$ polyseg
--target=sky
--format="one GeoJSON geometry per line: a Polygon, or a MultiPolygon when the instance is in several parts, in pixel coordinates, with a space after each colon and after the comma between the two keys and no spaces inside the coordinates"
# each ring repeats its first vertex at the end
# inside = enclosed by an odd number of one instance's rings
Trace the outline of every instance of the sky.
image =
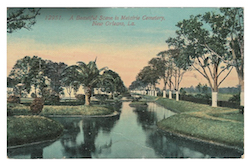
{"type": "MultiPolygon", "coordinates": [[[[35,55],[45,59],[51,60],[55,62],[63,62],[69,65],[73,65],[78,61],[88,62],[97,59],[97,64],[98,68],[107,67],[119,74],[127,87],[134,81],[138,73],[144,66],[148,65],[148,61],[160,52],[168,49],[167,44],[164,42],[170,37],[175,37],[176,26],[177,22],[187,19],[192,15],[203,14],[208,11],[213,11],[218,12],[218,8],[168,8],[164,7],[160,8],[147,8],[42,8],[39,15],[36,19],[36,23],[30,31],[24,29],[18,30],[12,33],[7,33],[7,76],[17,60],[27,56],[31,56],[35,55]],[[53,20],[48,20],[51,18],[56,18],[53,20]]],[[[191,71],[185,73],[180,86],[185,87],[196,86],[199,82],[203,84],[208,82],[196,71],[191,71]]],[[[237,86],[238,82],[236,71],[234,69],[225,81],[224,81],[220,87],[237,86]]],[[[158,87],[162,88],[162,81],[161,83],[158,87]]]]}

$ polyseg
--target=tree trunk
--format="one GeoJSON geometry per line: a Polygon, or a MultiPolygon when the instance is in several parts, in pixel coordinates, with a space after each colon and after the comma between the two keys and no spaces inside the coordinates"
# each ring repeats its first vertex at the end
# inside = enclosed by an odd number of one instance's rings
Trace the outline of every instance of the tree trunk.
{"type": "Polygon", "coordinates": [[[172,99],[172,92],[173,91],[169,90],[169,99],[172,99]]]}
{"type": "Polygon", "coordinates": [[[166,86],[167,82],[164,82],[163,93],[163,98],[166,98],[166,86]]]}
{"type": "Polygon", "coordinates": [[[214,66],[213,73],[214,79],[214,83],[212,91],[212,107],[217,107],[218,95],[218,66],[216,63],[214,66]]]}
{"type": "Polygon", "coordinates": [[[91,87],[85,87],[85,105],[89,106],[90,105],[91,93],[91,87]]]}
{"type": "Polygon", "coordinates": [[[217,102],[218,92],[216,92],[212,91],[212,107],[217,107],[217,102]]]}
{"type": "Polygon", "coordinates": [[[179,101],[179,92],[180,91],[176,90],[176,101],[179,101]]]}
{"type": "Polygon", "coordinates": [[[244,80],[243,76],[239,76],[239,84],[241,87],[240,100],[240,106],[244,106],[244,80]]]}
{"type": "Polygon", "coordinates": [[[166,98],[166,90],[163,90],[163,98],[166,98]]]}

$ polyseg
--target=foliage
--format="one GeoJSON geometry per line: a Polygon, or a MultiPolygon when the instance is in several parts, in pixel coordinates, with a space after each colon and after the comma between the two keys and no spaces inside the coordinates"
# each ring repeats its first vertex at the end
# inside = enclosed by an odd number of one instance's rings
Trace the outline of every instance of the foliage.
{"type": "Polygon", "coordinates": [[[187,92],[186,91],[184,88],[180,88],[180,94],[181,96],[185,96],[187,92]]]}
{"type": "Polygon", "coordinates": [[[98,69],[96,63],[96,59],[95,61],[91,61],[87,64],[81,61],[77,62],[77,65],[73,65],[68,67],[64,70],[63,75],[67,75],[67,74],[69,70],[73,71],[72,70],[76,71],[77,77],[72,81],[77,81],[84,87],[85,95],[85,105],[89,105],[90,103],[90,99],[92,91],[92,88],[97,85],[100,80],[101,82],[101,77],[100,72],[105,70],[107,68],[98,69]]]}
{"type": "Polygon", "coordinates": [[[34,92],[32,94],[31,92],[31,97],[34,98],[38,97],[37,96],[34,92]]]}
{"type": "Polygon", "coordinates": [[[114,71],[110,70],[106,70],[102,75],[105,81],[109,81],[101,84],[107,88],[110,88],[111,91],[112,89],[113,95],[115,91],[116,92],[122,93],[126,91],[126,88],[121,78],[118,73],[117,73],[114,71]]]}
{"type": "Polygon", "coordinates": [[[95,94],[95,98],[96,98],[102,102],[102,103],[106,101],[104,100],[106,100],[110,97],[106,94],[95,94]]]}
{"type": "Polygon", "coordinates": [[[230,102],[240,102],[240,94],[235,94],[227,100],[230,102]]]}
{"type": "Polygon", "coordinates": [[[20,103],[20,97],[19,96],[11,95],[7,98],[7,102],[10,103],[20,103]]]}
{"type": "Polygon", "coordinates": [[[48,105],[48,103],[53,104],[57,104],[60,102],[60,98],[59,95],[53,94],[51,94],[45,101],[48,105]]]}
{"type": "Polygon", "coordinates": [[[148,85],[150,87],[147,89],[151,89],[151,87],[156,87],[154,86],[158,83],[158,79],[160,78],[157,74],[157,69],[153,68],[149,65],[150,66],[145,66],[138,74],[136,80],[137,80],[141,81],[144,85],[148,85]]]}
{"type": "Polygon", "coordinates": [[[79,101],[84,102],[85,100],[85,95],[83,94],[79,94],[75,95],[75,98],[79,101]]]}
{"type": "MultiPolygon", "coordinates": [[[[220,8],[220,10],[221,14],[216,14],[212,12],[208,12],[203,16],[203,20],[211,26],[213,32],[219,36],[221,36],[225,39],[225,43],[226,49],[228,53],[223,56],[218,53],[214,48],[206,43],[205,45],[208,50],[213,54],[219,58],[221,58],[222,61],[229,66],[231,66],[235,67],[237,72],[239,81],[239,85],[241,86],[241,91],[244,92],[244,21],[243,8],[220,8]]],[[[243,102],[241,102],[241,105],[243,105],[243,102]]]]}
{"type": "Polygon", "coordinates": [[[35,94],[37,94],[37,88],[38,88],[42,91],[45,86],[45,81],[46,79],[43,72],[46,67],[45,66],[45,61],[39,57],[37,56],[33,56],[32,58],[28,56],[25,56],[24,58],[17,60],[17,61],[13,67],[8,77],[9,78],[11,78],[7,80],[7,82],[11,82],[6,84],[8,85],[16,86],[13,88],[17,88],[17,83],[23,84],[22,89],[23,92],[25,90],[29,95],[31,88],[32,84],[33,85],[35,89],[35,94]]]}
{"type": "Polygon", "coordinates": [[[147,87],[146,83],[143,82],[138,79],[134,80],[136,81],[133,81],[129,87],[129,90],[140,89],[145,89],[146,85],[147,87]]]}
{"type": "Polygon", "coordinates": [[[210,95],[206,93],[207,94],[198,94],[194,95],[194,97],[199,99],[210,100],[211,99],[211,95],[210,95]]]}
{"type": "Polygon", "coordinates": [[[44,104],[44,100],[45,99],[41,98],[38,97],[34,99],[30,106],[30,107],[32,114],[38,114],[42,111],[44,104]]]}
{"type": "Polygon", "coordinates": [[[67,66],[68,65],[62,62],[56,63],[58,62],[53,62],[49,60],[47,60],[46,63],[46,69],[44,71],[44,75],[48,77],[49,80],[50,78],[50,86],[53,91],[58,95],[60,95],[61,92],[63,92],[63,86],[62,88],[63,83],[62,78],[63,80],[62,75],[64,70],[67,66]]]}
{"type": "Polygon", "coordinates": [[[36,17],[41,14],[39,13],[40,9],[36,8],[8,8],[7,11],[7,33],[11,33],[17,30],[24,28],[28,30],[31,30],[31,28],[36,22],[36,17]]]}

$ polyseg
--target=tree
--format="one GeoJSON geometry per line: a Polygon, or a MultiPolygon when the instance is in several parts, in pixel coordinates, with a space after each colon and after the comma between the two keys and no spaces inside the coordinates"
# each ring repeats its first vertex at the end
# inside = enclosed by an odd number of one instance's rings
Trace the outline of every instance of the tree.
{"type": "Polygon", "coordinates": [[[55,93],[58,97],[59,96],[61,92],[62,93],[64,89],[63,90],[62,84],[63,86],[62,79],[62,74],[64,70],[67,66],[68,65],[62,62],[56,63],[58,62],[53,62],[49,60],[50,61],[46,61],[46,68],[44,74],[46,76],[50,79],[50,86],[51,88],[55,93]]]}
{"type": "Polygon", "coordinates": [[[33,85],[35,92],[36,96],[38,94],[37,89],[39,88],[41,94],[43,95],[43,88],[44,90],[47,86],[46,82],[47,78],[44,74],[45,68],[46,70],[46,65],[45,60],[37,56],[33,56],[32,58],[28,56],[25,56],[24,58],[17,60],[16,64],[13,67],[9,75],[9,78],[14,79],[16,83],[22,84],[23,85],[22,88],[24,90],[29,94],[33,85]]]}
{"type": "Polygon", "coordinates": [[[137,78],[137,80],[139,80],[143,82],[144,84],[148,85],[150,92],[149,91],[150,95],[154,95],[153,89],[154,91],[156,87],[157,86],[155,86],[157,82],[158,84],[159,75],[158,77],[156,69],[150,66],[146,66],[138,73],[137,78]]]}
{"type": "Polygon", "coordinates": [[[30,68],[29,75],[30,84],[34,86],[36,96],[38,94],[37,89],[37,88],[40,90],[39,95],[40,93],[43,97],[44,91],[44,90],[47,86],[46,82],[47,78],[45,77],[44,72],[46,68],[46,61],[41,58],[37,56],[33,56],[31,59],[31,64],[30,68]]]}
{"type": "Polygon", "coordinates": [[[152,68],[156,70],[157,74],[155,74],[159,76],[161,80],[163,80],[164,87],[163,88],[163,96],[165,99],[166,95],[166,86],[168,82],[169,76],[170,76],[168,70],[170,69],[168,68],[167,67],[167,61],[164,56],[166,52],[161,52],[157,55],[162,55],[161,58],[153,58],[148,62],[152,67],[152,68]]]}
{"type": "Polygon", "coordinates": [[[227,46],[227,50],[229,53],[224,56],[219,53],[218,52],[218,51],[206,42],[204,44],[206,48],[210,51],[210,53],[215,55],[223,61],[221,62],[223,62],[229,66],[235,67],[237,74],[238,74],[239,84],[241,86],[240,103],[241,106],[244,106],[244,21],[243,8],[220,8],[220,12],[223,14],[216,14],[212,12],[207,12],[203,17],[204,21],[206,21],[210,25],[213,32],[214,33],[219,35],[220,36],[224,36],[225,40],[225,45],[227,46]]]}
{"type": "Polygon", "coordinates": [[[133,81],[129,87],[129,90],[137,90],[135,89],[140,90],[145,90],[146,86],[147,87],[146,83],[144,83],[138,79],[134,80],[136,81],[133,81]]]}
{"type": "Polygon", "coordinates": [[[166,84],[168,84],[169,88],[169,98],[172,99],[172,94],[171,90],[173,85],[175,92],[176,90],[176,100],[179,100],[179,86],[182,80],[184,74],[188,68],[188,64],[186,60],[183,56],[183,49],[178,43],[177,45],[178,41],[175,39],[171,38],[167,40],[169,50],[163,51],[159,53],[158,52],[158,56],[161,56],[162,64],[162,74],[164,75],[159,76],[163,79],[164,83],[163,93],[163,97],[166,97],[166,84]],[[172,46],[172,48],[169,47],[172,46]]]}
{"type": "Polygon", "coordinates": [[[8,8],[7,11],[7,33],[11,33],[15,31],[16,30],[24,28],[28,30],[31,30],[31,28],[36,22],[36,18],[39,14],[40,16],[40,9],[38,8],[8,8]]]}
{"type": "MultiPolygon", "coordinates": [[[[214,31],[210,31],[205,27],[207,26],[206,22],[203,22],[204,18],[200,15],[195,16],[191,16],[190,19],[179,22],[176,26],[180,28],[176,32],[184,46],[184,55],[187,59],[191,66],[205,78],[208,82],[212,90],[212,106],[215,107],[217,106],[217,102],[218,88],[220,85],[227,77],[230,73],[233,67],[229,65],[224,66],[220,67],[222,62],[222,58],[224,58],[226,54],[229,54],[227,50],[226,42],[227,36],[227,32],[223,31],[221,33],[217,33],[214,31]],[[229,72],[223,77],[221,81],[218,80],[221,74],[226,70],[229,72]],[[210,52],[208,48],[207,48],[205,44],[208,44],[209,47],[214,49],[216,53],[210,52]],[[220,57],[216,56],[217,53],[220,57]]],[[[218,18],[218,22],[217,23],[222,21],[222,18],[218,18]]]]}
{"type": "Polygon", "coordinates": [[[114,99],[114,93],[117,92],[121,93],[125,92],[126,88],[124,85],[123,80],[122,82],[121,78],[118,73],[115,72],[111,70],[107,70],[102,74],[102,78],[106,78],[104,79],[107,80],[110,84],[111,85],[107,85],[108,88],[109,86],[112,91],[112,95],[114,99]]]}
{"type": "Polygon", "coordinates": [[[7,85],[11,84],[8,82],[13,81],[15,81],[11,83],[16,85],[11,85],[15,87],[18,83],[23,84],[23,89],[28,93],[30,93],[31,87],[31,81],[30,83],[31,75],[31,71],[30,71],[32,64],[32,58],[28,56],[25,56],[24,58],[17,60],[17,61],[13,67],[8,77],[9,78],[7,85]]]}
{"type": "Polygon", "coordinates": [[[104,71],[106,68],[107,67],[99,69],[98,70],[96,63],[96,59],[95,61],[91,61],[87,64],[81,61],[77,62],[77,65],[73,65],[68,67],[64,70],[64,72],[67,71],[72,68],[77,72],[77,76],[79,76],[74,80],[77,81],[83,86],[85,94],[85,105],[90,105],[90,101],[92,90],[93,87],[100,81],[101,77],[100,72],[104,71]]]}
{"type": "Polygon", "coordinates": [[[79,79],[78,80],[79,74],[78,76],[78,71],[74,70],[76,69],[72,67],[69,67],[68,70],[63,70],[62,74],[61,72],[61,77],[62,81],[61,79],[62,87],[63,85],[66,89],[68,94],[69,94],[70,99],[71,98],[71,94],[72,90],[73,89],[75,93],[75,95],[78,90],[80,86],[79,79]]]}

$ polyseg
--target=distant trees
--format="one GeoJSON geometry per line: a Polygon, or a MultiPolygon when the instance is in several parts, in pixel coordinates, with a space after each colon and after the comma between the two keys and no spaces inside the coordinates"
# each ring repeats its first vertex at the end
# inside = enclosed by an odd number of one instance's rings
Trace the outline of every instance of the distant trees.
{"type": "Polygon", "coordinates": [[[100,85],[104,80],[108,84],[104,85],[113,92],[117,92],[121,93],[127,90],[118,73],[111,70],[107,70],[107,67],[100,69],[98,69],[96,65],[96,61],[91,61],[87,64],[83,62],[77,62],[77,65],[68,66],[68,65],[62,62],[57,63],[50,60],[44,60],[37,56],[30,57],[26,55],[24,58],[17,60],[16,64],[13,67],[7,79],[7,86],[14,89],[16,93],[20,95],[20,96],[24,93],[29,94],[32,87],[34,88],[33,97],[37,97],[39,94],[46,98],[52,96],[58,99],[60,95],[64,93],[65,88],[70,97],[73,90],[76,93],[81,85],[84,87],[86,105],[90,105],[90,99],[93,88],[100,85]]]}
{"type": "Polygon", "coordinates": [[[144,90],[145,92],[147,85],[147,84],[143,82],[138,79],[134,80],[136,81],[133,81],[129,87],[129,90],[136,90],[136,89],[140,90],[144,90]]]}
{"type": "Polygon", "coordinates": [[[11,33],[15,31],[16,30],[24,28],[28,30],[31,30],[31,28],[36,22],[36,18],[39,14],[40,16],[40,9],[38,8],[7,8],[7,33],[11,33]]]}
{"type": "Polygon", "coordinates": [[[147,85],[149,92],[151,95],[155,95],[156,84],[158,83],[158,80],[160,76],[158,74],[158,69],[155,67],[148,65],[149,66],[145,66],[138,74],[136,78],[136,80],[142,81],[141,82],[145,85],[147,85]]]}
{"type": "Polygon", "coordinates": [[[182,80],[184,74],[188,69],[188,64],[182,56],[183,52],[183,48],[179,48],[179,46],[177,46],[166,41],[169,45],[173,45],[173,49],[170,48],[169,50],[158,53],[158,56],[161,56],[162,64],[163,74],[164,75],[160,76],[163,81],[164,81],[163,96],[164,97],[166,97],[166,84],[168,85],[169,89],[169,97],[171,100],[172,96],[172,85],[176,93],[176,100],[179,100],[179,87],[182,80]]]}
{"type": "Polygon", "coordinates": [[[169,64],[164,55],[166,54],[166,51],[162,52],[161,52],[157,55],[161,55],[161,57],[159,58],[152,58],[149,62],[149,63],[157,72],[158,77],[159,75],[159,80],[160,78],[163,82],[164,87],[163,88],[163,97],[166,97],[166,89],[167,83],[170,87],[170,75],[171,77],[170,71],[169,64]]]}
{"type": "Polygon", "coordinates": [[[107,89],[110,89],[112,93],[112,98],[114,98],[114,94],[117,93],[122,93],[126,91],[126,88],[118,73],[117,73],[114,71],[110,70],[106,70],[102,75],[103,80],[107,83],[106,84],[104,82],[102,83],[103,85],[104,83],[107,89]]]}

